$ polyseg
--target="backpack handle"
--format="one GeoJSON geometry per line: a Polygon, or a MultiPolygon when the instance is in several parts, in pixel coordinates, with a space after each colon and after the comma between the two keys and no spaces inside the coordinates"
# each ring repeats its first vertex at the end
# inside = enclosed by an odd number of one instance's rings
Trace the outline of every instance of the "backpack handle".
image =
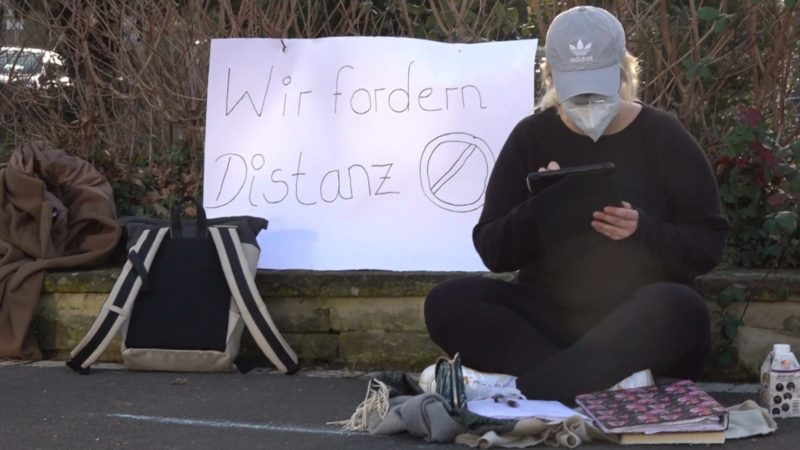
{"type": "Polygon", "coordinates": [[[182,237],[183,232],[181,220],[181,206],[188,201],[195,205],[197,212],[197,224],[194,238],[206,238],[208,234],[207,216],[203,207],[193,196],[187,196],[175,202],[172,209],[170,230],[171,236],[179,238],[182,237]]]}

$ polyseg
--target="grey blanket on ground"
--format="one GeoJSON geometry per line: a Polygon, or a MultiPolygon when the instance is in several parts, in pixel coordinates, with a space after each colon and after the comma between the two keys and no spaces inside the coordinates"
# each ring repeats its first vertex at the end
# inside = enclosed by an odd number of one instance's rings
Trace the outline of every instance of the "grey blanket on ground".
{"type": "Polygon", "coordinates": [[[421,437],[430,442],[448,443],[453,442],[457,435],[466,431],[462,423],[451,416],[443,400],[438,394],[428,393],[414,396],[398,396],[389,400],[389,410],[383,418],[373,417],[368,420],[368,429],[371,434],[388,434],[406,432],[417,437],[421,437]]]}
{"type": "MultiPolygon", "coordinates": [[[[430,442],[448,443],[454,442],[484,449],[493,447],[520,448],[544,444],[548,446],[574,448],[586,442],[599,441],[618,442],[618,436],[606,434],[590,421],[586,421],[577,415],[558,421],[544,421],[534,418],[523,419],[516,422],[511,430],[500,434],[492,430],[481,435],[470,433],[459,416],[455,416],[442,397],[434,393],[389,398],[385,383],[375,382],[376,389],[369,388],[367,398],[349,420],[335,423],[343,425],[345,429],[355,431],[368,431],[372,434],[389,434],[405,432],[430,442]]],[[[752,400],[747,400],[741,404],[729,407],[729,426],[725,433],[725,439],[735,439],[772,433],[777,429],[777,424],[767,411],[752,400]]]]}
{"type": "Polygon", "coordinates": [[[500,435],[492,431],[481,435],[469,434],[461,421],[451,415],[442,398],[438,394],[427,393],[414,396],[400,396],[389,399],[389,409],[383,418],[376,414],[371,414],[367,421],[368,430],[372,434],[389,434],[405,432],[430,442],[448,443],[455,442],[481,448],[498,447],[518,448],[532,446],[542,443],[552,446],[574,448],[584,442],[595,440],[614,440],[577,416],[555,422],[545,422],[538,419],[527,419],[518,421],[511,432],[500,435]]]}

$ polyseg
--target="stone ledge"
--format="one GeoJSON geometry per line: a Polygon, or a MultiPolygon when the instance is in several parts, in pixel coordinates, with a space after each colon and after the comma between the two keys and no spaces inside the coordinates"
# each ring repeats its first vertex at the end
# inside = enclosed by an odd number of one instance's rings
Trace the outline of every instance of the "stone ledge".
{"type": "MultiPolygon", "coordinates": [[[[446,279],[463,275],[479,275],[511,279],[511,274],[439,272],[329,271],[324,272],[260,270],[256,278],[256,283],[275,321],[304,363],[352,369],[396,369],[417,370],[432,362],[441,352],[429,339],[424,325],[423,308],[424,297],[434,285],[446,279]]],[[[707,372],[706,378],[720,380],[750,380],[757,376],[758,365],[773,343],[780,341],[800,345],[800,271],[719,270],[697,279],[696,286],[708,301],[712,316],[712,328],[717,336],[722,312],[714,301],[719,292],[734,283],[744,288],[750,303],[735,343],[739,349],[740,365],[736,370],[724,373],[707,372]]],[[[89,327],[117,278],[119,267],[98,270],[49,273],[46,277],[39,311],[34,326],[43,350],[48,357],[64,359],[89,327]]],[[[246,332],[242,342],[242,355],[259,357],[260,353],[246,332]]],[[[102,357],[102,361],[119,362],[119,341],[118,337],[102,357]]],[[[743,314],[745,305],[733,304],[725,311],[730,314],[743,314]]]]}
{"type": "MultiPolygon", "coordinates": [[[[267,297],[394,297],[425,296],[431,287],[446,279],[464,275],[481,275],[513,280],[513,274],[491,274],[487,272],[414,272],[362,271],[314,271],[288,270],[259,270],[256,277],[256,283],[262,296],[267,297]]],[[[109,293],[115,283],[121,267],[94,270],[55,272],[46,274],[42,293],[109,293]]]]}
{"type": "MultiPolygon", "coordinates": [[[[354,271],[259,270],[255,281],[263,297],[396,297],[425,296],[430,288],[445,279],[466,275],[479,275],[511,280],[514,274],[494,274],[487,272],[418,272],[354,271]]],[[[730,285],[736,284],[747,290],[749,300],[761,302],[790,301],[800,301],[800,270],[782,270],[778,271],[762,270],[727,269],[715,271],[697,278],[695,284],[698,290],[707,298],[711,298],[730,285]]],[[[120,267],[92,270],[47,273],[42,293],[109,293],[117,278],[120,267]]]]}
{"type": "Polygon", "coordinates": [[[748,300],[755,302],[800,301],[800,270],[774,270],[752,269],[726,269],[724,270],[717,270],[697,278],[695,283],[698,290],[708,298],[714,296],[727,287],[733,284],[740,285],[747,293],[748,300]]]}

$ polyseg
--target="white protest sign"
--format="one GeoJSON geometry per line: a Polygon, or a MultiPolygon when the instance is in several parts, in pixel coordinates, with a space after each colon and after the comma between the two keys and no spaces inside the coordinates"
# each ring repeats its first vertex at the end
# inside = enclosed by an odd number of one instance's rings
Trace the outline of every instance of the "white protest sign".
{"type": "Polygon", "coordinates": [[[210,217],[245,215],[265,217],[270,227],[258,237],[263,253],[258,267],[274,269],[486,270],[472,244],[471,231],[480,215],[486,184],[498,152],[516,122],[533,111],[536,40],[467,44],[446,44],[408,38],[342,37],[319,39],[224,39],[212,41],[209,73],[204,178],[204,204],[210,217]]]}

